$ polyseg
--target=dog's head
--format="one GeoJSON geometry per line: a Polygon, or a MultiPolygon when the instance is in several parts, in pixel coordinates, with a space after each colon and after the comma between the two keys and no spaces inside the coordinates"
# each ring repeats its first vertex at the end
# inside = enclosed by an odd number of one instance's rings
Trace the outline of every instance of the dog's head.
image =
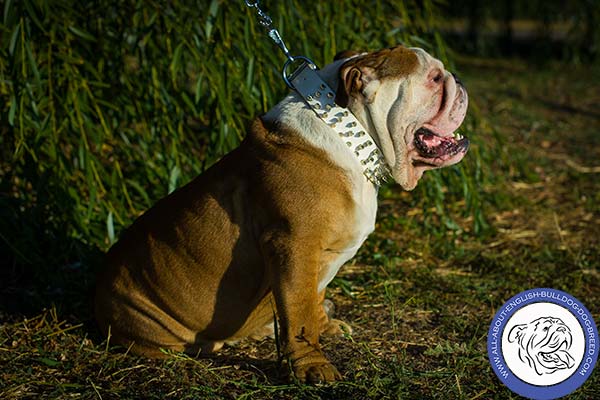
{"type": "Polygon", "coordinates": [[[342,64],[339,70],[336,101],[340,106],[349,108],[363,124],[378,143],[391,170],[394,180],[407,190],[414,188],[424,171],[454,164],[460,161],[467,152],[469,141],[461,136],[454,136],[454,132],[464,120],[468,103],[468,96],[464,87],[456,77],[445,69],[443,64],[421,49],[398,47],[367,53],[342,52],[336,57],[342,64]]]}
{"type": "Polygon", "coordinates": [[[541,317],[527,324],[523,324],[515,325],[509,332],[508,339],[509,343],[516,343],[519,347],[519,355],[520,359],[534,369],[538,375],[553,373],[558,370],[570,368],[574,366],[574,359],[568,352],[572,344],[572,336],[569,328],[560,318],[545,317],[541,317]]]}

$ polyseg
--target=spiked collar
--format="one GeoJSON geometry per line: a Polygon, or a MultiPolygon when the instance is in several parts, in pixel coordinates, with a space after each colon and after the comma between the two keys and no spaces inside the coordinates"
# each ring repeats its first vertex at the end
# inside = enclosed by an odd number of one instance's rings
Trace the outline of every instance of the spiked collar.
{"type": "Polygon", "coordinates": [[[335,102],[335,92],[320,77],[316,72],[316,67],[311,63],[305,63],[289,77],[289,85],[295,89],[317,116],[335,132],[359,161],[366,179],[378,186],[389,178],[390,172],[382,153],[373,139],[368,132],[358,120],[348,109],[338,106],[335,102]]]}

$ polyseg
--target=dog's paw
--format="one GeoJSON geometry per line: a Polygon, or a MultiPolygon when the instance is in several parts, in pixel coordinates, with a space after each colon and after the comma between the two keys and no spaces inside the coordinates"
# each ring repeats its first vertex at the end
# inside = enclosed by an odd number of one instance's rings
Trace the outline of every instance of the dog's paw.
{"type": "Polygon", "coordinates": [[[353,331],[350,325],[343,321],[338,319],[330,319],[325,325],[321,333],[322,335],[335,336],[343,336],[346,334],[351,334],[353,331]]]}
{"type": "Polygon", "coordinates": [[[300,382],[312,384],[318,384],[342,380],[342,376],[334,366],[328,360],[323,360],[323,362],[316,362],[308,364],[298,365],[294,367],[294,375],[300,382]]]}
{"type": "Polygon", "coordinates": [[[299,358],[295,358],[292,356],[288,359],[290,368],[288,371],[294,374],[297,381],[304,383],[315,384],[337,381],[342,379],[341,375],[338,371],[327,359],[321,351],[317,349],[314,349],[299,358]]]}

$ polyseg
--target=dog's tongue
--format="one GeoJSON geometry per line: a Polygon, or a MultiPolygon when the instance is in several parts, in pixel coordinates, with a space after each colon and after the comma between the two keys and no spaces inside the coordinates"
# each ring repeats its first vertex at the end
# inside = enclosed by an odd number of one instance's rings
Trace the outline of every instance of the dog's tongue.
{"type": "Polygon", "coordinates": [[[420,128],[415,135],[415,146],[421,156],[428,158],[435,158],[454,155],[468,147],[469,141],[465,138],[459,136],[458,138],[452,137],[442,137],[425,128],[420,128]]]}
{"type": "Polygon", "coordinates": [[[564,350],[558,350],[552,353],[547,353],[543,354],[543,360],[552,364],[552,367],[560,369],[565,369],[572,368],[574,364],[574,360],[572,356],[568,352],[564,350]]]}

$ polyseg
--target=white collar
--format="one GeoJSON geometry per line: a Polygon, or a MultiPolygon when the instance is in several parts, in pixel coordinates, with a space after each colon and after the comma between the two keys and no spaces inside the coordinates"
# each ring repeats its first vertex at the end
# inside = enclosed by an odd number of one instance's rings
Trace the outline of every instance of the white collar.
{"type": "Polygon", "coordinates": [[[382,153],[371,136],[359,121],[348,109],[338,106],[335,102],[335,92],[321,78],[316,72],[316,67],[311,63],[303,63],[292,75],[289,79],[290,84],[321,120],[337,133],[341,140],[345,142],[351,152],[358,158],[365,176],[369,181],[378,186],[389,178],[390,172],[382,153]]]}

